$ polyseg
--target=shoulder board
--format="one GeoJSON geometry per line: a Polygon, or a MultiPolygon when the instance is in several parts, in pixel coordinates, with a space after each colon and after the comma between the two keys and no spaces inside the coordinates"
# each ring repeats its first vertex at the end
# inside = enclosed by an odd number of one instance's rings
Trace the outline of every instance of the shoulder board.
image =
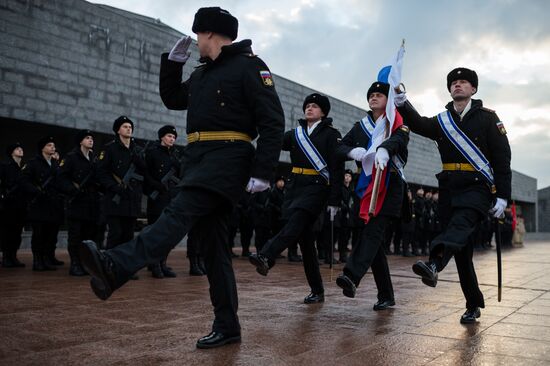
{"type": "Polygon", "coordinates": [[[399,131],[400,130],[406,133],[409,133],[410,131],[409,127],[405,125],[403,125],[399,127],[399,131]]]}
{"type": "Polygon", "coordinates": [[[484,107],[482,107],[479,109],[492,113],[496,113],[496,112],[495,110],[484,107]]]}

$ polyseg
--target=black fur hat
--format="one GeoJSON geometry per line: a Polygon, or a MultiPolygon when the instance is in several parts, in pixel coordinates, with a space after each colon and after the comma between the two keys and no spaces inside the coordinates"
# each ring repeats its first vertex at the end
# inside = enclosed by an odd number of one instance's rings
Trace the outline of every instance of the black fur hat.
{"type": "Polygon", "coordinates": [[[367,92],[367,100],[369,99],[371,94],[375,92],[377,92],[383,94],[387,97],[389,92],[389,89],[390,85],[386,83],[377,81],[373,83],[370,87],[367,92]]]}
{"type": "Polygon", "coordinates": [[[199,9],[195,15],[192,30],[194,33],[203,32],[211,32],[221,34],[229,37],[232,41],[237,38],[238,30],[238,20],[226,10],[222,9],[219,7],[204,7],[199,9]]]}
{"type": "Polygon", "coordinates": [[[326,117],[327,117],[330,111],[331,107],[329,99],[325,96],[318,93],[314,93],[309,95],[305,98],[305,99],[303,103],[303,110],[305,113],[306,106],[310,103],[314,103],[318,105],[323,112],[325,116],[326,117]]]}
{"type": "Polygon", "coordinates": [[[447,86],[449,93],[450,91],[451,83],[456,80],[465,80],[469,82],[472,86],[476,88],[476,93],[478,88],[478,77],[475,71],[463,67],[459,67],[452,70],[447,76],[447,86]]]}
{"type": "Polygon", "coordinates": [[[158,130],[158,136],[159,140],[164,136],[167,134],[174,134],[177,139],[177,132],[175,127],[171,125],[165,125],[158,130]]]}
{"type": "Polygon", "coordinates": [[[133,131],[134,129],[134,123],[126,116],[120,116],[114,121],[113,126],[113,131],[116,135],[122,125],[122,124],[127,123],[131,124],[132,128],[133,131]]]}

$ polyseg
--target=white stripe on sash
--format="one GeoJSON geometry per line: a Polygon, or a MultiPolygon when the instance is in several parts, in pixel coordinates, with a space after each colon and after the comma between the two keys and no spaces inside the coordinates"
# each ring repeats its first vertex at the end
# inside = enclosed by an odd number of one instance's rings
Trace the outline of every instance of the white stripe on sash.
{"type": "Polygon", "coordinates": [[[370,116],[371,115],[366,115],[360,122],[361,127],[365,133],[368,137],[370,139],[372,138],[372,134],[375,128],[375,123],[370,116]]]}
{"type": "Polygon", "coordinates": [[[443,111],[438,116],[438,121],[446,136],[461,153],[474,167],[478,171],[487,179],[492,187],[494,184],[493,172],[489,162],[479,149],[458,127],[452,117],[449,111],[443,111]]]}
{"type": "Polygon", "coordinates": [[[299,146],[310,162],[313,166],[315,170],[327,180],[327,183],[329,180],[329,173],[327,168],[327,164],[321,155],[317,150],[310,139],[304,127],[300,126],[295,129],[295,136],[299,146]]]}

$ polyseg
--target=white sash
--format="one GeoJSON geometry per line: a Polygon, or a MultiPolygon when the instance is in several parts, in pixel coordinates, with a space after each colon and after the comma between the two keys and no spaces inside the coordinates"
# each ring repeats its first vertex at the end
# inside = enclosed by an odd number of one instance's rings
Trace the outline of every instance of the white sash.
{"type": "Polygon", "coordinates": [[[460,152],[474,167],[478,171],[485,177],[492,187],[494,184],[493,172],[489,162],[479,149],[458,127],[452,117],[449,111],[443,111],[438,116],[438,121],[442,129],[447,137],[460,152]]]}
{"type": "Polygon", "coordinates": [[[372,140],[372,134],[375,128],[375,124],[370,115],[366,115],[360,122],[361,127],[370,140],[371,138],[372,140]]]}
{"type": "MultiPolygon", "coordinates": [[[[366,115],[360,122],[360,126],[369,139],[369,144],[372,144],[372,135],[375,129],[376,124],[375,123],[370,116],[371,115],[366,115]]],[[[404,173],[404,163],[402,159],[398,155],[394,155],[391,160],[391,163],[396,170],[397,170],[403,181],[406,181],[404,173]]],[[[368,149],[370,146],[364,147],[368,149]]]]}
{"type": "Polygon", "coordinates": [[[295,129],[295,136],[299,146],[310,162],[313,166],[315,170],[327,180],[327,183],[329,180],[329,173],[327,168],[327,164],[321,155],[317,150],[311,141],[304,127],[300,126],[295,129]]]}

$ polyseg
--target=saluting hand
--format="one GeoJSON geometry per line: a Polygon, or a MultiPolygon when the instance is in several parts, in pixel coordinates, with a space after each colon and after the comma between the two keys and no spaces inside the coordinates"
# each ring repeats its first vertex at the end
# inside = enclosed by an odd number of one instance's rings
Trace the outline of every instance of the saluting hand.
{"type": "Polygon", "coordinates": [[[188,36],[184,36],[178,40],[170,52],[168,58],[169,60],[177,62],[184,63],[189,59],[191,53],[188,50],[192,42],[192,38],[188,36]]]}

